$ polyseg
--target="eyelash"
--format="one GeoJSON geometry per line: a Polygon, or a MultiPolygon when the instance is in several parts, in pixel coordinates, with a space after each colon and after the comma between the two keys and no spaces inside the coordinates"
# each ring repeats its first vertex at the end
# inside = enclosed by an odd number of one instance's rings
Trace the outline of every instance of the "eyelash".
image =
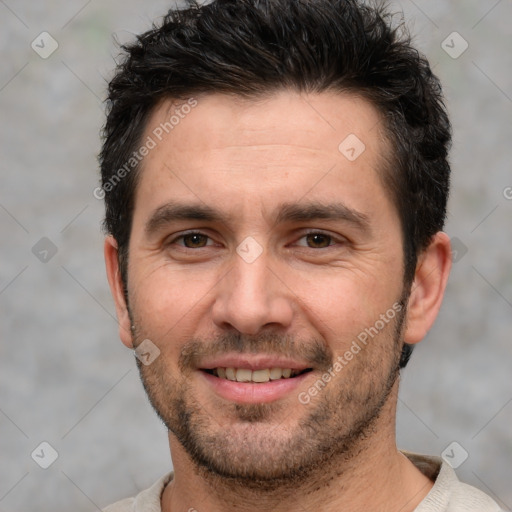
{"type": "MultiPolygon", "coordinates": [[[[303,248],[316,250],[323,249],[327,249],[331,247],[336,243],[343,243],[343,241],[339,239],[328,233],[322,231],[314,230],[304,232],[298,240],[300,240],[308,236],[313,235],[318,235],[329,238],[331,242],[327,247],[316,248],[312,247],[302,246],[303,248]]],[[[186,232],[171,240],[168,245],[176,244],[176,241],[183,240],[187,237],[197,235],[201,236],[206,237],[211,241],[211,237],[199,231],[190,231],[186,232]]],[[[180,247],[186,250],[192,250],[203,249],[211,245],[203,246],[205,247],[192,248],[181,245],[180,247]]]]}

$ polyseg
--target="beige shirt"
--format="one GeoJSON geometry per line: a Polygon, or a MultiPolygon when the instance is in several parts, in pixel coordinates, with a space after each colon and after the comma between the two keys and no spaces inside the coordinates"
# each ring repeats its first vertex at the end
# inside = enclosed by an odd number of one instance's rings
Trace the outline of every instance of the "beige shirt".
{"type": "MultiPolygon", "coordinates": [[[[492,499],[480,490],[459,481],[453,469],[440,458],[403,452],[421,472],[435,482],[431,490],[414,512],[500,512],[500,508],[492,499]]],[[[103,512],[161,512],[161,496],[164,489],[173,476],[172,472],[159,479],[152,487],[131,498],[125,499],[107,507],[103,512]]]]}

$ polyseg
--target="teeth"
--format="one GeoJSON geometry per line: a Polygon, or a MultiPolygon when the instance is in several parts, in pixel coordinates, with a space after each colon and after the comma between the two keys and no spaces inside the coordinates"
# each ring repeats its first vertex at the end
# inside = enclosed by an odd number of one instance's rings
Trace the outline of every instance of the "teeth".
{"type": "Polygon", "coordinates": [[[263,369],[265,370],[260,370],[252,371],[252,381],[260,383],[267,382],[270,380],[270,371],[267,369],[263,369]]]}
{"type": "Polygon", "coordinates": [[[252,379],[252,371],[248,369],[240,369],[236,370],[236,380],[239,382],[250,382],[252,379]]]}
{"type": "Polygon", "coordinates": [[[270,379],[272,380],[276,380],[281,378],[282,376],[282,369],[280,368],[273,368],[271,369],[270,370],[270,379]]]}
{"type": "Polygon", "coordinates": [[[256,370],[253,371],[249,369],[240,368],[238,369],[230,367],[226,368],[216,368],[213,373],[220,378],[224,378],[232,381],[245,382],[265,383],[274,380],[278,380],[282,378],[288,378],[301,372],[298,371],[293,371],[289,368],[284,369],[282,368],[275,368],[256,370]]]}

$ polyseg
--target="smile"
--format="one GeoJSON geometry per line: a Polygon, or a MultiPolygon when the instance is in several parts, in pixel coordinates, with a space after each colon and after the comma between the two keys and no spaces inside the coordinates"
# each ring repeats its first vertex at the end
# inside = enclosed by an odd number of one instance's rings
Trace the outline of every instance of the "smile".
{"type": "Polygon", "coordinates": [[[220,367],[209,370],[204,370],[208,373],[222,379],[226,379],[230,381],[244,382],[249,383],[265,383],[276,380],[293,378],[304,373],[311,371],[311,368],[299,370],[288,368],[270,368],[254,370],[245,368],[221,367],[220,367]]]}

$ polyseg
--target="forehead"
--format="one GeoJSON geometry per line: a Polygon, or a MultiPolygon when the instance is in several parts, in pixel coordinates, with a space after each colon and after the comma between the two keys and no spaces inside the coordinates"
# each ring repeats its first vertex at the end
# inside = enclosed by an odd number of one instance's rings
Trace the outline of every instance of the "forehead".
{"type": "Polygon", "coordinates": [[[379,112],[369,101],[355,94],[338,92],[328,92],[305,94],[289,90],[280,90],[263,96],[247,98],[225,94],[207,94],[184,100],[164,100],[154,108],[146,127],[146,134],[155,134],[158,143],[162,137],[173,143],[175,151],[186,142],[193,144],[199,149],[211,150],[236,141],[236,145],[252,146],[273,144],[286,144],[320,149],[341,142],[350,134],[359,136],[373,150],[382,126],[379,112]]]}
{"type": "Polygon", "coordinates": [[[335,200],[340,194],[350,196],[349,201],[356,202],[359,211],[370,195],[386,196],[381,179],[387,157],[388,147],[379,113],[368,101],[352,94],[331,92],[304,94],[283,90],[264,97],[248,99],[222,94],[209,94],[178,102],[165,100],[155,108],[146,126],[144,140],[152,139],[154,146],[143,161],[136,197],[136,206],[146,209],[148,200],[155,208],[175,197],[216,204],[235,212],[257,205],[263,212],[272,210],[273,203],[300,199],[306,196],[314,200],[335,200]]]}

